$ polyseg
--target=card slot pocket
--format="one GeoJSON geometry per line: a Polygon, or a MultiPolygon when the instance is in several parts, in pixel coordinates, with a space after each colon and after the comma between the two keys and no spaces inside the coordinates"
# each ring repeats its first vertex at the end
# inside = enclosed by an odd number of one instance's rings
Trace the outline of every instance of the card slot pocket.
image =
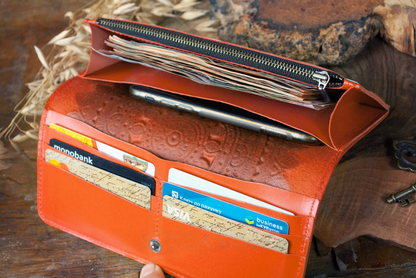
{"type": "Polygon", "coordinates": [[[150,256],[151,251],[148,247],[150,241],[154,236],[154,229],[157,217],[157,213],[134,204],[122,198],[49,163],[42,159],[38,158],[38,208],[39,214],[44,221],[50,225],[121,254],[137,259],[150,256]]]}
{"type": "MultiPolygon", "coordinates": [[[[74,131],[90,138],[97,141],[104,143],[110,146],[118,149],[122,151],[133,155],[152,163],[156,165],[157,161],[161,159],[150,152],[128,142],[114,137],[103,132],[81,121],[71,117],[63,115],[53,111],[49,111],[45,121],[42,129],[47,130],[50,124],[55,124],[68,129],[74,131]]],[[[40,139],[49,140],[47,131],[44,133],[40,139]]]]}
{"type": "MultiPolygon", "coordinates": [[[[268,185],[254,182],[241,180],[215,173],[199,168],[179,162],[172,162],[168,161],[167,165],[171,171],[171,169],[176,169],[204,180],[214,183],[223,187],[240,193],[271,205],[293,213],[297,216],[314,217],[316,214],[319,204],[319,200],[310,197],[286,190],[268,185]]],[[[280,215],[287,215],[270,209],[260,208],[260,210],[273,214],[280,215]]],[[[181,186],[185,187],[187,185],[177,184],[181,186]]],[[[169,181],[169,177],[165,180],[169,181]]],[[[206,194],[202,190],[201,193],[206,194]]]]}
{"type": "MultiPolygon", "coordinates": [[[[61,152],[48,144],[49,139],[56,139],[71,145],[82,150],[90,152],[90,153],[118,164],[147,175],[145,172],[139,171],[131,165],[124,163],[99,151],[71,137],[61,133],[49,128],[45,128],[46,132],[45,138],[47,138],[43,143],[44,150],[49,149],[59,152],[61,152]]],[[[155,181],[155,196],[151,195],[151,211],[158,211],[159,202],[159,198],[156,197],[158,192],[160,191],[160,187],[162,187],[163,182],[159,179],[152,177],[155,181]]]]}
{"type": "MultiPolygon", "coordinates": [[[[262,231],[273,236],[280,237],[287,240],[289,244],[287,255],[297,255],[302,256],[303,251],[305,247],[309,244],[310,238],[307,238],[299,236],[281,234],[263,230],[253,227],[252,228],[257,230],[262,231]]],[[[183,222],[171,219],[162,215],[161,217],[174,221],[178,223],[192,227],[198,229],[222,236],[230,239],[231,240],[235,240],[239,241],[262,248],[264,248],[276,252],[284,254],[283,252],[276,251],[263,246],[248,242],[247,242],[242,239],[236,238],[212,231],[208,229],[203,228],[194,226],[187,223],[183,223],[183,222]]],[[[159,232],[161,228],[159,223],[159,232]]]]}
{"type": "Polygon", "coordinates": [[[197,277],[196,273],[191,272],[199,270],[194,267],[199,264],[200,260],[209,261],[213,268],[205,269],[203,277],[299,277],[299,273],[303,268],[301,267],[306,261],[305,257],[309,247],[310,241],[304,238],[293,236],[284,236],[290,241],[289,254],[286,254],[213,232],[164,217],[159,218],[158,238],[163,250],[166,250],[162,263],[179,266],[186,277],[197,277]],[[251,270],[250,265],[257,266],[251,270]],[[200,255],[196,256],[193,254],[202,254],[202,258],[200,255]]]}
{"type": "Polygon", "coordinates": [[[116,163],[144,174],[153,177],[147,173],[136,168],[130,164],[117,159],[86,144],[74,138],[56,130],[46,126],[44,126],[44,133],[45,133],[43,142],[49,145],[51,139],[55,139],[91,153],[95,155],[99,156],[116,163]]]}
{"type": "MultiPolygon", "coordinates": [[[[187,225],[196,226],[188,223],[199,223],[195,225],[197,226],[201,225],[201,229],[205,229],[207,227],[203,227],[208,223],[219,223],[213,228],[223,229],[219,227],[227,226],[232,227],[238,223],[242,228],[246,226],[248,230],[258,231],[260,236],[269,234],[275,236],[287,239],[289,242],[289,247],[288,252],[291,254],[296,254],[301,255],[299,250],[303,250],[303,245],[312,238],[313,218],[300,217],[285,215],[287,218],[275,218],[287,223],[289,227],[289,233],[287,234],[280,233],[256,227],[257,222],[250,225],[240,221],[232,219],[224,213],[225,207],[220,205],[214,205],[213,208],[223,210],[222,214],[218,214],[200,207],[204,203],[204,199],[200,197],[193,198],[183,194],[183,198],[190,198],[191,201],[196,201],[200,202],[199,207],[184,201],[180,201],[181,193],[179,193],[179,198],[174,198],[168,195],[162,198],[160,205],[160,210],[162,217],[177,219],[180,219],[178,221],[187,225]],[[229,220],[233,224],[228,224],[220,219],[229,220]],[[168,206],[164,206],[165,201],[167,202],[168,206]],[[217,215],[219,219],[215,219],[217,215]],[[168,197],[168,200],[163,199],[168,197]]],[[[279,222],[259,216],[261,220],[268,220],[277,225],[281,225],[279,222]]],[[[242,213],[232,208],[228,208],[232,213],[234,215],[242,213]]],[[[242,216],[256,216],[255,212],[242,216]]],[[[240,227],[237,232],[241,232],[240,227]]],[[[278,229],[276,225],[274,229],[278,229]]],[[[253,218],[254,221],[258,220],[253,218]]],[[[263,224],[267,226],[265,222],[263,224]]],[[[241,206],[243,208],[247,207],[241,206]]],[[[207,204],[211,205],[212,203],[207,204]]]]}
{"type": "MultiPolygon", "coordinates": [[[[105,182],[101,185],[94,185],[130,202],[134,203],[138,201],[137,205],[141,206],[140,203],[142,203],[140,195],[149,193],[151,199],[157,200],[157,198],[151,194],[152,190],[156,191],[156,179],[151,177],[153,183],[151,187],[144,185],[139,181],[134,180],[134,178],[141,178],[139,177],[129,178],[125,178],[117,174],[115,174],[102,168],[99,168],[79,160],[65,153],[60,150],[54,148],[43,142],[43,152],[45,156],[41,158],[46,159],[46,151],[48,150],[59,155],[62,155],[72,161],[79,162],[79,166],[74,164],[76,171],[86,172],[84,173],[88,178],[94,176],[97,180],[101,180],[101,182],[105,182]],[[139,185],[144,187],[149,188],[149,192],[144,191],[144,192],[140,189],[135,189],[133,186],[133,191],[130,190],[133,183],[139,184],[139,185]],[[111,177],[108,181],[108,184],[101,179],[101,175],[106,180],[107,174],[110,174],[120,178],[120,179],[115,180],[111,177]],[[91,171],[90,167],[99,171],[98,173],[93,173],[87,174],[88,171],[91,171]],[[86,165],[82,169],[77,167],[82,165],[86,165]],[[117,191],[120,190],[120,194],[117,193],[117,191]],[[136,197],[137,194],[140,194],[139,197],[136,197]],[[121,182],[121,184],[117,185],[118,182],[121,182]],[[84,168],[88,166],[88,168],[84,170],[84,168]],[[125,182],[131,182],[126,184],[125,182]],[[100,174],[100,172],[105,174],[100,174]]],[[[98,157],[92,159],[102,158],[101,156],[97,155],[98,157]]],[[[67,164],[63,168],[68,168],[67,164]]],[[[76,175],[79,178],[84,179],[76,175]]],[[[152,206],[152,203],[149,204],[152,206]]],[[[63,163],[66,164],[67,162],[63,163]]]]}
{"type": "Polygon", "coordinates": [[[136,171],[151,177],[154,178],[154,177],[136,168],[130,164],[117,159],[108,155],[73,138],[55,130],[50,128],[45,127],[45,138],[44,143],[54,149],[54,146],[50,146],[50,140],[55,139],[85,151],[105,159],[136,171]]]}
{"type": "MultiPolygon", "coordinates": [[[[282,213],[272,210],[247,203],[224,197],[185,187],[186,186],[180,186],[182,187],[211,197],[252,211],[263,214],[267,216],[281,220],[285,222],[289,225],[289,235],[306,237],[310,238],[312,234],[312,229],[314,218],[309,216],[294,216],[282,213]]],[[[274,233],[277,235],[282,235],[278,233],[274,233]]],[[[163,188],[163,182],[162,185],[163,188]]]]}

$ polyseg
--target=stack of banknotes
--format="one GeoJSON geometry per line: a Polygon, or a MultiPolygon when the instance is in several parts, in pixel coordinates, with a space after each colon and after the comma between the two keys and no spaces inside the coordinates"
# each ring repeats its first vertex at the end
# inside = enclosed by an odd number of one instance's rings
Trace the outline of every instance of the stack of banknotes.
{"type": "Polygon", "coordinates": [[[280,77],[269,73],[254,70],[229,63],[218,61],[189,53],[154,45],[123,39],[114,35],[108,38],[105,43],[113,50],[94,50],[102,55],[127,62],[140,64],[182,76],[203,84],[222,87],[247,93],[255,94],[260,96],[316,109],[321,109],[333,104],[323,101],[321,92],[317,89],[313,87],[286,79],[280,77]]]}

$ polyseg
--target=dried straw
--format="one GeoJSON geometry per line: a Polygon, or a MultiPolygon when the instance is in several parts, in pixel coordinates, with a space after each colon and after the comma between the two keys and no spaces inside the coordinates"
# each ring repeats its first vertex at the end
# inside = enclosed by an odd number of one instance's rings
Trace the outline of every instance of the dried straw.
{"type": "Polygon", "coordinates": [[[95,0],[74,12],[68,12],[64,15],[70,19],[69,26],[50,40],[46,46],[41,48],[34,46],[37,55],[42,65],[34,81],[27,84],[29,91],[15,108],[16,114],[7,128],[0,130],[0,171],[11,166],[3,160],[13,156],[6,148],[1,140],[7,139],[17,152],[24,154],[23,150],[19,147],[19,143],[31,139],[38,140],[38,134],[40,117],[47,99],[60,84],[73,77],[86,68],[89,58],[90,49],[91,31],[88,25],[83,22],[84,18],[92,19],[97,17],[127,19],[154,24],[159,24],[168,18],[174,18],[179,21],[184,21],[178,25],[187,26],[185,22],[197,19],[203,23],[196,25],[196,32],[213,32],[217,30],[213,26],[219,22],[208,20],[208,10],[193,8],[202,4],[207,5],[208,0],[199,1],[195,0],[107,0],[95,0]],[[44,54],[48,48],[48,55],[44,54]]]}

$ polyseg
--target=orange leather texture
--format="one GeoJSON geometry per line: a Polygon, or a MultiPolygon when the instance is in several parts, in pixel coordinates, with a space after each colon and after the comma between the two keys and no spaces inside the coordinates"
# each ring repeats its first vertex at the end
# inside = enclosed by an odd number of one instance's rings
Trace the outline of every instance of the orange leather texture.
{"type": "MultiPolygon", "coordinates": [[[[153,262],[160,265],[166,272],[178,277],[303,277],[318,207],[331,173],[341,157],[354,143],[365,135],[388,115],[388,107],[379,97],[348,80],[345,86],[346,92],[333,108],[318,111],[234,91],[198,84],[175,75],[110,59],[92,52],[90,63],[82,78],[76,77],[62,84],[47,101],[41,122],[38,153],[38,209],[40,217],[48,224],[123,255],[144,263],[153,262]],[[287,215],[223,197],[216,198],[283,220],[289,224],[289,235],[280,235],[289,241],[288,255],[163,217],[162,189],[170,168],[175,168],[292,212],[295,216],[287,215]],[[150,210],[142,208],[45,161],[45,151],[50,148],[49,139],[56,139],[116,163],[120,162],[68,136],[49,128],[49,124],[57,124],[155,164],[156,195],[152,196],[150,210]],[[116,83],[134,83],[175,93],[230,103],[304,131],[318,137],[325,145],[311,146],[295,143],[148,103],[129,96],[128,85],[116,83]],[[157,239],[161,244],[161,251],[155,254],[150,247],[151,239],[157,239]]],[[[98,49],[105,48],[103,42],[111,32],[92,24],[93,48],[98,49]]]]}

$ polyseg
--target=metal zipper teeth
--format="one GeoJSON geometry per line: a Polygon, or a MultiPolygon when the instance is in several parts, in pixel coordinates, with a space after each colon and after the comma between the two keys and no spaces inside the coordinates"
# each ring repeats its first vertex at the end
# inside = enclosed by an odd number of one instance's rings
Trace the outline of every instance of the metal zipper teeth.
{"type": "MultiPolygon", "coordinates": [[[[237,46],[232,46],[224,44],[220,42],[216,42],[169,30],[162,29],[155,27],[128,22],[101,18],[97,18],[96,23],[114,31],[163,44],[164,45],[186,50],[219,59],[263,70],[303,82],[312,85],[317,85],[318,81],[313,78],[314,73],[322,70],[314,67],[297,63],[292,61],[288,61],[280,58],[251,50],[241,48],[237,46]]],[[[343,78],[337,75],[332,72],[328,72],[330,76],[328,87],[335,87],[342,86],[343,78]]]]}

